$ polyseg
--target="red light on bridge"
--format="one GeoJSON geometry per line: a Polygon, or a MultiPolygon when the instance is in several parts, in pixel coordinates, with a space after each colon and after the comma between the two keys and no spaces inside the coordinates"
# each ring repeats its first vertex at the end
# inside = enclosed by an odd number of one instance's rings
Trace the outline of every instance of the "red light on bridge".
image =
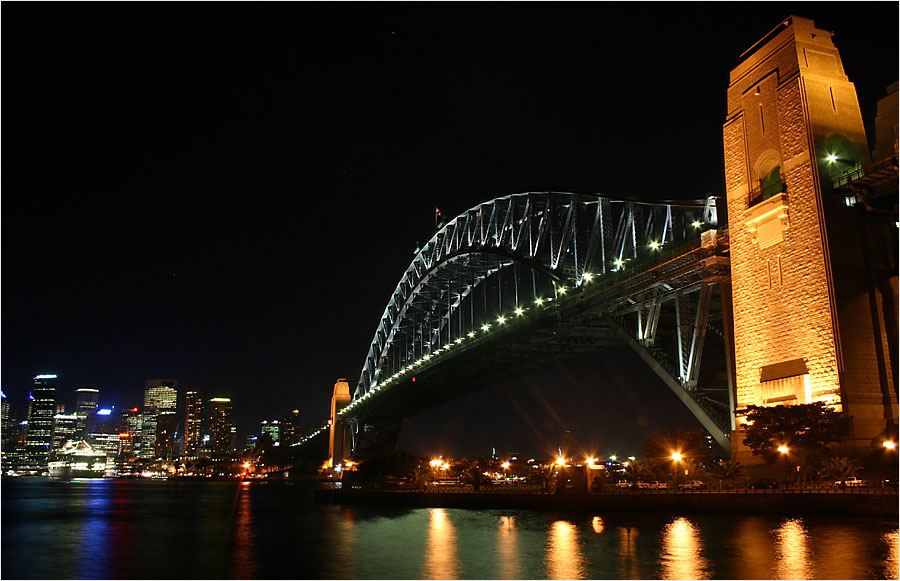
{"type": "Polygon", "coordinates": [[[411,379],[412,382],[415,382],[416,381],[416,377],[414,375],[411,379]]]}

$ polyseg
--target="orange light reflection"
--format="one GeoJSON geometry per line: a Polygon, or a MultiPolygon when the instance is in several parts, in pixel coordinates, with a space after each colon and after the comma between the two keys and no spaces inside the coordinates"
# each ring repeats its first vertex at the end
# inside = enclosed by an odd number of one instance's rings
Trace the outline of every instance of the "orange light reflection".
{"type": "Polygon", "coordinates": [[[551,525],[546,556],[547,575],[549,579],[579,579],[586,578],[584,559],[578,541],[578,531],[574,524],[570,522],[559,520],[551,525]]]}
{"type": "Polygon", "coordinates": [[[785,521],[775,532],[775,574],[777,578],[788,579],[813,579],[808,544],[807,533],[800,519],[791,519],[785,521]]]}
{"type": "Polygon", "coordinates": [[[501,516],[499,520],[497,555],[500,569],[499,573],[499,577],[503,579],[521,579],[522,577],[517,545],[518,541],[515,523],[515,517],[507,516],[501,516]]]}
{"type": "Polygon", "coordinates": [[[688,519],[681,517],[668,524],[663,531],[661,563],[661,579],[710,579],[709,564],[702,554],[703,546],[696,527],[688,519]]]}
{"type": "Polygon", "coordinates": [[[427,534],[425,553],[424,573],[422,578],[431,579],[457,579],[459,575],[459,563],[456,552],[456,536],[455,529],[449,519],[445,510],[441,508],[435,508],[430,510],[430,523],[427,534]]]}

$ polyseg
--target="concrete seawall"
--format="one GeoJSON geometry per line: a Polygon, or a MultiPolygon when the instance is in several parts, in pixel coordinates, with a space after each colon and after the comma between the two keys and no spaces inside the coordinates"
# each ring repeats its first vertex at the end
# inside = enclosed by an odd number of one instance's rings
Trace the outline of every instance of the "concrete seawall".
{"type": "Polygon", "coordinates": [[[632,512],[715,513],[770,514],[823,514],[832,515],[898,517],[898,495],[874,493],[839,494],[831,493],[735,492],[720,492],[700,494],[617,494],[566,495],[499,493],[436,493],[360,490],[319,491],[320,502],[340,504],[363,504],[453,508],[496,509],[579,510],[597,512],[627,511],[632,512]]]}

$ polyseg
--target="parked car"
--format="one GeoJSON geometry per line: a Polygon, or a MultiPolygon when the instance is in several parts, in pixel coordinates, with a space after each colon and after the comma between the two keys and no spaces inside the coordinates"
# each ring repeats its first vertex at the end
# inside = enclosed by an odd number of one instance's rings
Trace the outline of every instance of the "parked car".
{"type": "Polygon", "coordinates": [[[653,481],[647,482],[638,482],[638,489],[667,489],[667,485],[665,482],[653,481]]]}
{"type": "Polygon", "coordinates": [[[844,480],[835,481],[834,485],[837,487],[864,487],[868,486],[867,481],[859,479],[855,477],[851,477],[844,480]]]}
{"type": "Polygon", "coordinates": [[[694,489],[696,490],[701,489],[705,489],[706,487],[705,483],[701,481],[697,480],[690,480],[685,482],[678,485],[678,489],[694,489]]]}
{"type": "Polygon", "coordinates": [[[773,479],[760,479],[749,485],[750,489],[775,489],[779,488],[779,484],[777,480],[773,479]]]}

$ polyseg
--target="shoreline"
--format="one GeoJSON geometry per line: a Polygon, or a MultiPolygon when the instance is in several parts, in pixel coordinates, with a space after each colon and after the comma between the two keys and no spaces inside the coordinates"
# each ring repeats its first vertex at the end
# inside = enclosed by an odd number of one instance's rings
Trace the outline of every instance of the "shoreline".
{"type": "Polygon", "coordinates": [[[317,490],[316,502],[327,504],[362,504],[438,508],[562,510],[571,511],[622,512],[717,513],[807,515],[819,514],[841,516],[869,516],[898,518],[898,495],[894,493],[857,493],[847,494],[824,492],[763,492],[729,491],[710,493],[670,493],[642,494],[600,493],[585,495],[564,494],[494,493],[490,492],[468,493],[358,490],[345,489],[341,490],[317,490]]]}

